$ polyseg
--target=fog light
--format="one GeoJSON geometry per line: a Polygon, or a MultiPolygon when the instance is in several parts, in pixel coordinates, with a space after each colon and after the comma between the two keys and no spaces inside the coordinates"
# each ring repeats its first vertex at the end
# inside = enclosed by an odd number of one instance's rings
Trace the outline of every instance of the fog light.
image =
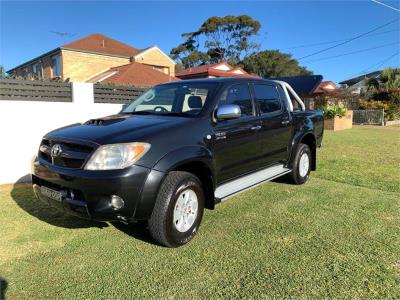
{"type": "Polygon", "coordinates": [[[111,198],[111,206],[112,206],[114,210],[118,210],[124,207],[124,202],[122,198],[116,195],[113,195],[111,198]]]}

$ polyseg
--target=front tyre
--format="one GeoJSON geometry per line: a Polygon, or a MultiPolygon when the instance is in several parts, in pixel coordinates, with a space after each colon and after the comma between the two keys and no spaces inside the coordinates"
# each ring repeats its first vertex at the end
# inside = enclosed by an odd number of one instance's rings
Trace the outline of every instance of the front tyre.
{"type": "Polygon", "coordinates": [[[297,148],[297,150],[292,163],[293,169],[292,173],[289,175],[291,175],[291,179],[294,183],[299,185],[307,182],[309,178],[310,174],[312,159],[312,157],[310,149],[308,145],[300,143],[297,148]]]}
{"type": "Polygon", "coordinates": [[[191,240],[197,232],[202,219],[204,207],[204,194],[200,180],[194,175],[188,172],[174,171],[169,173],[161,185],[152,214],[148,222],[150,234],[159,243],[168,247],[177,247],[185,244],[191,240]]]}

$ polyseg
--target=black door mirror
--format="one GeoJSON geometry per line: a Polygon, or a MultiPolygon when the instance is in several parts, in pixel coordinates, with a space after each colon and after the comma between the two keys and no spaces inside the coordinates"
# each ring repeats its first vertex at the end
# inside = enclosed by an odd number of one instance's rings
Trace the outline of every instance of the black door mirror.
{"type": "Polygon", "coordinates": [[[225,105],[219,106],[216,112],[216,116],[217,120],[223,120],[236,119],[241,117],[241,110],[239,106],[237,105],[231,104],[229,104],[225,105]]]}

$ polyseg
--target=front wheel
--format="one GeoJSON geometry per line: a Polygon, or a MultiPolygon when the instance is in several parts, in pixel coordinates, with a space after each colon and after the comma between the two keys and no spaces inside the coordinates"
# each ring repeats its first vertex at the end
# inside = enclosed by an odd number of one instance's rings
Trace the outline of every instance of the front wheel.
{"type": "Polygon", "coordinates": [[[308,145],[300,143],[298,146],[292,163],[293,169],[292,173],[290,175],[293,182],[293,183],[298,184],[303,184],[307,182],[309,178],[310,174],[312,158],[310,149],[308,145]]]}
{"type": "Polygon", "coordinates": [[[153,238],[162,245],[169,247],[177,247],[187,243],[192,239],[197,232],[200,225],[203,214],[204,206],[204,195],[200,180],[194,175],[187,172],[175,171],[169,173],[161,185],[151,217],[148,222],[149,226],[149,230],[153,238]]]}

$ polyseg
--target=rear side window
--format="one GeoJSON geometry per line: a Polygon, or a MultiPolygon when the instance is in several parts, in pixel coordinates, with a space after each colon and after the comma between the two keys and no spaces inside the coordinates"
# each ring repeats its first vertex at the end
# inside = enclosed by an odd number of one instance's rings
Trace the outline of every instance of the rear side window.
{"type": "Polygon", "coordinates": [[[222,95],[218,103],[219,106],[223,105],[232,104],[238,105],[240,107],[242,116],[253,116],[253,107],[250,93],[249,88],[247,84],[239,84],[230,87],[225,90],[222,95]]]}
{"type": "Polygon", "coordinates": [[[255,97],[257,102],[259,106],[260,112],[261,114],[274,112],[276,111],[280,111],[281,109],[281,103],[276,88],[270,85],[262,84],[254,84],[255,97]]]}

